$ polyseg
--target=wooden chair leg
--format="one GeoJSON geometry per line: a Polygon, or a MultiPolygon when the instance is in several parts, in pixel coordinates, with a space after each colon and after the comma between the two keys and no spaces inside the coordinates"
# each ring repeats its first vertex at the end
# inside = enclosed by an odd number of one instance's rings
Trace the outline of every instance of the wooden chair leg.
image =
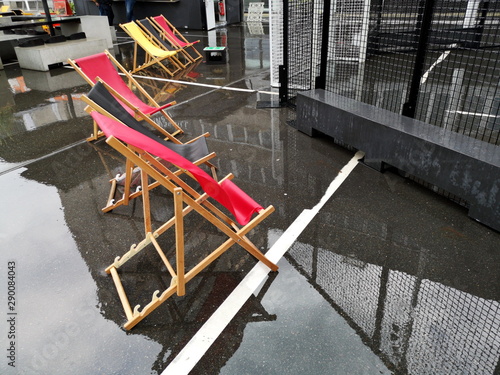
{"type": "Polygon", "coordinates": [[[149,179],[147,174],[141,169],[141,186],[143,187],[142,191],[143,211],[144,220],[145,234],[152,232],[151,217],[150,207],[149,188],[149,179]]]}
{"type": "Polygon", "coordinates": [[[182,195],[183,193],[181,188],[175,188],[174,191],[174,201],[175,223],[176,250],[177,286],[177,294],[181,296],[185,295],[185,277],[184,254],[184,244],[183,203],[183,199],[182,195]]]}

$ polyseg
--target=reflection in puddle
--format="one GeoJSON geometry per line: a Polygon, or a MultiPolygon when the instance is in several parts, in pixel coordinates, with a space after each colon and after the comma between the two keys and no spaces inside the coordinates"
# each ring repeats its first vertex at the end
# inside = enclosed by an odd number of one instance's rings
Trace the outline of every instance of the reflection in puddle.
{"type": "MultiPolygon", "coordinates": [[[[422,270],[413,275],[353,259],[348,256],[337,254],[329,250],[298,243],[288,252],[287,257],[307,279],[344,318],[370,348],[384,360],[390,368],[410,374],[436,373],[458,373],[493,374],[498,365],[500,349],[500,323],[499,319],[500,305],[498,301],[485,299],[421,277],[422,270]]],[[[421,262],[420,267],[427,266],[421,262]]]]}

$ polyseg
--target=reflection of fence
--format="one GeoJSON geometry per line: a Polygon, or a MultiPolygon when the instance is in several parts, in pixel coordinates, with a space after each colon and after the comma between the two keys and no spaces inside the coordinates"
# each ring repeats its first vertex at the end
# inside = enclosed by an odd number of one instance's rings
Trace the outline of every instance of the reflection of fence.
{"type": "Polygon", "coordinates": [[[499,367],[500,340],[499,302],[481,298],[422,277],[425,262],[420,262],[415,276],[334,253],[321,247],[317,248],[298,242],[290,250],[287,257],[306,277],[350,324],[368,346],[384,360],[387,365],[397,373],[420,374],[494,374],[499,367]]]}
{"type": "Polygon", "coordinates": [[[494,144],[500,143],[500,61],[499,57],[500,37],[500,2],[469,0],[373,0],[369,3],[363,0],[283,0],[283,75],[280,79],[282,101],[293,105],[297,91],[321,88],[370,104],[494,144]]]}

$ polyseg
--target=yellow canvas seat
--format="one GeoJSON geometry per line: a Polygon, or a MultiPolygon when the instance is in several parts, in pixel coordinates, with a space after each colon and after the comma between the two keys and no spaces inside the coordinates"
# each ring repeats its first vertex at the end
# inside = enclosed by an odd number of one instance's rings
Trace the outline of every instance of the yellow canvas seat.
{"type": "Polygon", "coordinates": [[[157,44],[134,22],[129,22],[124,24],[120,24],[120,27],[135,41],[134,50],[134,59],[132,73],[139,71],[144,68],[155,65],[157,65],[166,71],[171,76],[182,69],[176,56],[178,52],[174,51],[167,51],[157,44]],[[138,64],[137,57],[138,59],[138,46],[144,50],[145,54],[145,59],[143,64],[138,64]],[[170,64],[164,64],[164,61],[169,61],[170,64]]]}
{"type": "Polygon", "coordinates": [[[143,18],[145,19],[135,21],[137,24],[145,33],[151,40],[163,49],[170,51],[173,49],[178,52],[177,56],[182,56],[184,57],[183,61],[185,62],[178,61],[179,65],[184,69],[194,61],[190,57],[183,49],[177,49],[166,39],[162,35],[148,18],[143,18]]]}

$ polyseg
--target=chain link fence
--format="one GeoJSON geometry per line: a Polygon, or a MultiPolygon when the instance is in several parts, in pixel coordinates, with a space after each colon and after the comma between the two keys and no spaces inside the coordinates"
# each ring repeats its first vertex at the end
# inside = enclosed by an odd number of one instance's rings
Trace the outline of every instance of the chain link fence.
{"type": "Polygon", "coordinates": [[[282,19],[283,74],[280,78],[281,96],[286,103],[293,106],[297,91],[321,88],[385,109],[496,145],[500,143],[500,55],[500,1],[461,0],[284,0],[282,19]]]}

